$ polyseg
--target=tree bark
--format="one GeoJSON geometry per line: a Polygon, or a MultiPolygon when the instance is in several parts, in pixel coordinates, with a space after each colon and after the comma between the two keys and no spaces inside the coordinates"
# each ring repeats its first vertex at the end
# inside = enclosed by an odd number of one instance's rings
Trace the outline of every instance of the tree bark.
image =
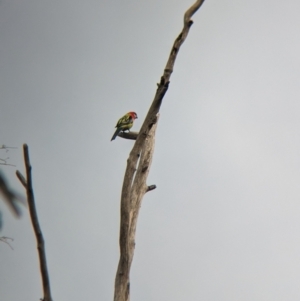
{"type": "Polygon", "coordinates": [[[184,16],[184,23],[182,31],[176,39],[174,43],[154,98],[139,133],[121,134],[125,138],[136,139],[135,143],[127,161],[127,166],[124,177],[121,198],[121,212],[120,235],[120,257],[115,280],[115,286],[114,301],[130,301],[130,270],[135,248],[135,236],[137,220],[142,199],[146,192],[155,189],[156,185],[147,186],[146,182],[150,167],[154,150],[154,141],[159,112],[160,107],[164,96],[168,89],[170,77],[173,71],[175,61],[180,48],[187,36],[190,28],[193,23],[191,17],[200,7],[205,0],[197,0],[186,12],[184,16]]]}

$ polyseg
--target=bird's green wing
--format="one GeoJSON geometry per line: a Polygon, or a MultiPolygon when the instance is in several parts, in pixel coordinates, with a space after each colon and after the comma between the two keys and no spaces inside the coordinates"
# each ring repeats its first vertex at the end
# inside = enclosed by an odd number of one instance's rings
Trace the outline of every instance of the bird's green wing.
{"type": "Polygon", "coordinates": [[[120,121],[118,121],[116,126],[117,128],[125,126],[133,123],[133,120],[131,116],[126,114],[127,115],[125,115],[118,120],[120,121]]]}

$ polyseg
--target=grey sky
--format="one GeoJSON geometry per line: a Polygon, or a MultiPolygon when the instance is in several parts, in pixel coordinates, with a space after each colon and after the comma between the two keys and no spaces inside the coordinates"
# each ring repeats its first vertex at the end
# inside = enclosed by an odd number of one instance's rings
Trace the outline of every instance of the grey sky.
{"type": "MultiPolygon", "coordinates": [[[[138,224],[135,255],[131,275],[131,300],[280,301],[300,300],[300,184],[300,114],[299,1],[220,1],[206,0],[199,12],[194,17],[194,24],[179,54],[170,86],[163,104],[158,127],[154,159],[148,182],[158,187],[144,197],[138,224]]],[[[119,198],[126,161],[133,142],[118,138],[110,143],[116,121],[126,112],[135,110],[139,117],[132,130],[138,130],[152,100],[172,44],[181,29],[183,14],[193,1],[137,1],[39,1],[1,0],[0,5],[0,102],[1,144],[20,147],[9,152],[10,162],[23,172],[22,143],[28,143],[33,167],[34,188],[41,225],[46,239],[47,254],[54,300],[112,300],[115,274],[118,262],[119,198]]],[[[0,235],[14,237],[13,251],[0,242],[0,301],[38,300],[42,295],[35,241],[26,211],[21,220],[15,220],[1,201],[0,207],[4,217],[4,226],[0,235]]],[[[14,175],[16,168],[2,168],[13,187],[24,192],[14,175]]]]}

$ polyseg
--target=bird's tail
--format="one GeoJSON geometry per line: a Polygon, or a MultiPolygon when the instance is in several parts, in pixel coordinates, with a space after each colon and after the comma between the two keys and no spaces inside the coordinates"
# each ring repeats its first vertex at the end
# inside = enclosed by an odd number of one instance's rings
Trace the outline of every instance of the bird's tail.
{"type": "Polygon", "coordinates": [[[118,135],[122,129],[121,128],[117,128],[111,139],[111,141],[115,139],[118,135]]]}

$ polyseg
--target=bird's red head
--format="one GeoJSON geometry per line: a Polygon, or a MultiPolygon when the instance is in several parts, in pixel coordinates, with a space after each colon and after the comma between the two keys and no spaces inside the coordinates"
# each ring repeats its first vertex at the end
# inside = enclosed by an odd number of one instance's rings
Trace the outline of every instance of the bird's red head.
{"type": "Polygon", "coordinates": [[[134,112],[130,112],[128,113],[133,119],[137,119],[138,117],[136,113],[134,112]]]}

